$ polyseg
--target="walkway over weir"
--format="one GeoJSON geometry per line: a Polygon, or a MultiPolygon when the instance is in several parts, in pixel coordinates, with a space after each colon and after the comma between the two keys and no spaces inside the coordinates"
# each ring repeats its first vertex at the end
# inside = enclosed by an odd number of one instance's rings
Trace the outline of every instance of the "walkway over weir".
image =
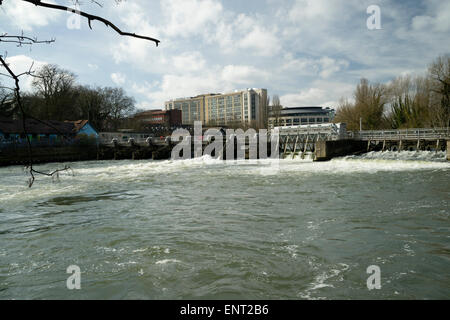
{"type": "Polygon", "coordinates": [[[278,127],[279,132],[280,150],[282,157],[295,157],[298,153],[303,157],[307,151],[313,152],[316,158],[327,159],[337,156],[361,152],[378,151],[426,150],[435,151],[447,149],[448,157],[450,160],[450,128],[425,128],[394,130],[361,131],[357,132],[347,132],[345,124],[321,124],[304,126],[278,127]]]}
{"type": "Polygon", "coordinates": [[[391,130],[363,131],[357,132],[353,134],[353,138],[356,139],[366,141],[381,141],[385,140],[394,141],[407,141],[430,140],[435,141],[440,139],[445,140],[450,139],[450,128],[420,128],[415,129],[391,130]]]}

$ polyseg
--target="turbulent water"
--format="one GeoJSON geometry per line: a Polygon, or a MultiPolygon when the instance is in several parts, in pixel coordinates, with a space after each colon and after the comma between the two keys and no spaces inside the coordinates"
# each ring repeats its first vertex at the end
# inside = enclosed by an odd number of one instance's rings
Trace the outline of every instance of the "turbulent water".
{"type": "MultiPolygon", "coordinates": [[[[225,163],[208,158],[180,161],[140,161],[82,162],[72,164],[75,175],[61,174],[59,182],[40,176],[31,190],[26,187],[27,176],[21,167],[0,168],[0,299],[450,299],[450,162],[446,162],[444,153],[422,152],[385,152],[337,159],[322,163],[294,160],[225,163]],[[76,264],[81,270],[81,290],[67,290],[67,267],[76,264]],[[381,289],[369,290],[367,267],[377,265],[381,271],[381,289]]],[[[49,170],[59,165],[50,163],[39,168],[49,170]]]]}

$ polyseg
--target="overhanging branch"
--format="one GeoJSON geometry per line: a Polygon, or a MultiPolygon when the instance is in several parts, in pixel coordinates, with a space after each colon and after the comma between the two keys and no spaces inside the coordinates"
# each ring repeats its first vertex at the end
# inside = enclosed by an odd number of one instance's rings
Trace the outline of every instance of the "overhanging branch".
{"type": "MultiPolygon", "coordinates": [[[[89,14],[85,12],[73,9],[66,6],[48,3],[43,2],[39,0],[21,0],[33,4],[37,6],[58,10],[70,12],[77,14],[87,19],[90,29],[92,29],[91,22],[96,20],[104,23],[107,27],[111,27],[114,30],[119,34],[123,36],[128,36],[136,38],[150,41],[155,42],[156,46],[159,46],[160,40],[150,37],[139,35],[134,33],[124,32],[111,22],[101,17],[89,14]]],[[[0,1],[1,6],[1,0],[0,1]]]]}

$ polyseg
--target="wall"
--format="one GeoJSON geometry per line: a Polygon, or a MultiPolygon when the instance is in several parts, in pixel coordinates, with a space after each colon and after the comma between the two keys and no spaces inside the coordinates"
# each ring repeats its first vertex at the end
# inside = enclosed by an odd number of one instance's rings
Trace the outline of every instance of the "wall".
{"type": "Polygon", "coordinates": [[[339,157],[358,153],[362,153],[367,151],[367,142],[363,141],[355,140],[340,140],[336,141],[318,141],[315,146],[315,161],[326,161],[330,160],[335,157],[339,157]]]}

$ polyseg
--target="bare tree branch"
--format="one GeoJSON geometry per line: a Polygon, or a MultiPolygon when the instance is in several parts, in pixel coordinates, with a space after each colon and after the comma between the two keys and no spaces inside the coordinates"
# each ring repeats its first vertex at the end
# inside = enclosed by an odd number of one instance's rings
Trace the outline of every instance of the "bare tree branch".
{"type": "MultiPolygon", "coordinates": [[[[33,155],[31,141],[26,128],[26,118],[33,119],[54,129],[60,133],[60,131],[52,125],[41,120],[27,115],[24,109],[20,92],[20,77],[26,75],[36,77],[40,77],[35,75],[32,69],[34,62],[28,71],[16,75],[11,69],[5,60],[6,56],[0,55],[0,65],[6,69],[7,73],[0,73],[0,75],[8,77],[14,80],[15,88],[5,87],[0,87],[14,91],[17,105],[22,115],[22,129],[27,141],[29,159],[27,169],[30,174],[29,187],[31,188],[35,180],[35,174],[45,175],[54,178],[58,178],[61,171],[73,170],[67,166],[62,169],[58,169],[52,172],[44,172],[33,169],[33,155]]],[[[160,41],[154,38],[140,35],[134,33],[124,32],[111,22],[106,19],[64,6],[50,3],[46,3],[39,0],[21,0],[41,7],[74,13],[87,19],[90,29],[92,29],[91,22],[96,20],[101,22],[110,27],[120,35],[127,36],[154,42],[158,46],[160,41]]],[[[41,41],[36,38],[33,38],[22,35],[16,36],[10,36],[5,33],[0,35],[0,42],[7,43],[16,43],[19,47],[23,45],[29,45],[45,43],[49,44],[56,41],[54,39],[41,41]]],[[[97,0],[91,0],[95,5],[102,6],[97,0]]],[[[79,4],[79,0],[73,0],[74,4],[79,4]]],[[[3,0],[0,0],[0,5],[3,5],[3,0]]],[[[63,138],[67,138],[63,133],[63,138]]],[[[115,1],[120,3],[120,0],[115,1]]]]}
{"type": "MultiPolygon", "coordinates": [[[[33,157],[31,141],[26,128],[26,123],[27,115],[24,110],[20,93],[20,81],[19,76],[14,73],[6,62],[0,54],[0,64],[4,67],[15,83],[15,88],[14,90],[18,106],[22,115],[22,122],[23,132],[26,138],[27,142],[29,161],[28,169],[31,177],[29,181],[29,187],[31,188],[35,180],[35,174],[39,174],[51,177],[54,177],[55,175],[59,176],[59,172],[66,171],[72,169],[66,165],[63,169],[58,169],[52,172],[48,173],[43,172],[33,169],[33,157]]],[[[21,74],[22,75],[27,74],[32,71],[21,74]]]]}
{"type": "Polygon", "coordinates": [[[0,42],[9,43],[16,43],[20,46],[23,45],[42,44],[44,43],[49,44],[55,42],[55,39],[47,40],[38,40],[37,38],[33,38],[29,37],[23,35],[7,35],[6,33],[0,35],[0,42]]]}
{"type": "MultiPolygon", "coordinates": [[[[160,40],[153,38],[136,34],[134,33],[124,32],[111,22],[101,17],[93,15],[80,11],[65,6],[47,3],[43,2],[39,0],[21,0],[38,6],[52,9],[70,12],[77,14],[87,19],[90,29],[92,29],[91,22],[96,20],[104,23],[107,27],[111,27],[114,30],[119,34],[123,36],[128,36],[136,38],[150,41],[155,42],[156,46],[159,46],[160,40]]],[[[0,3],[1,6],[1,0],[0,3]]]]}

